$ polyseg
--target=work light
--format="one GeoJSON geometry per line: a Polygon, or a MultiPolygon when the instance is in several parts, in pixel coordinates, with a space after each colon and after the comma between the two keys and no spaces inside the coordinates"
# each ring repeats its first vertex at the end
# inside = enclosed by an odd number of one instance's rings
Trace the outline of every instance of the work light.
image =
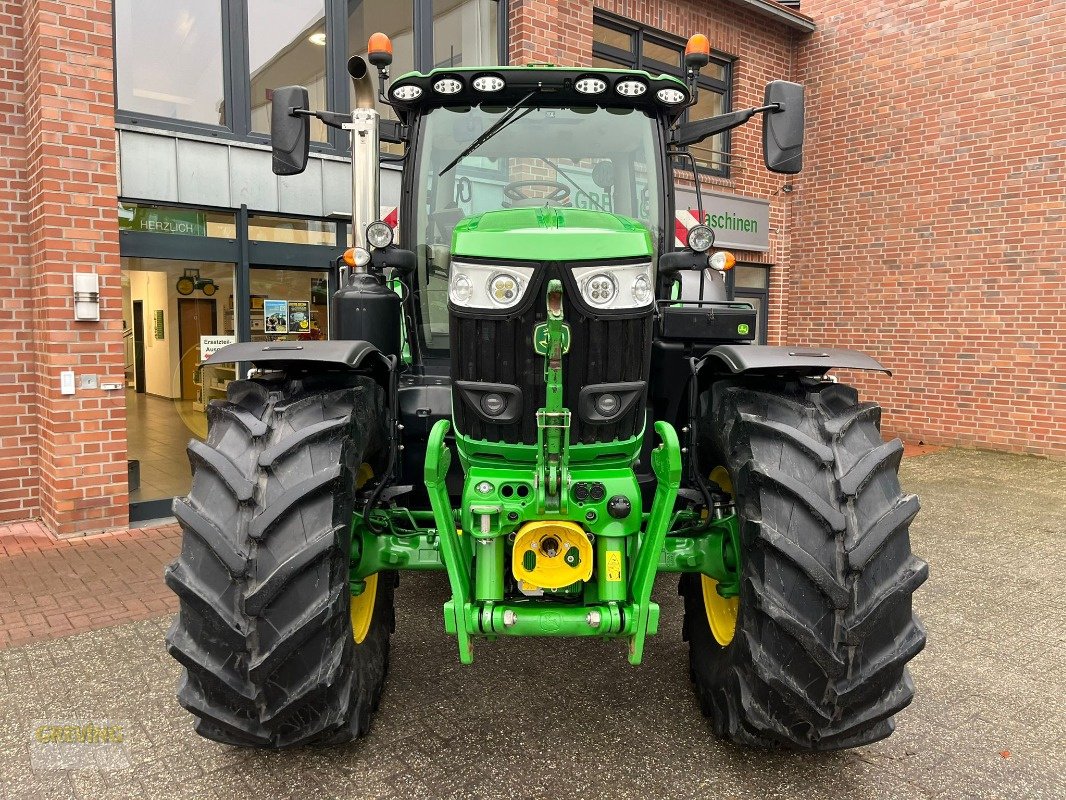
{"type": "Polygon", "coordinates": [[[680,90],[672,88],[664,88],[657,91],[657,96],[660,101],[666,104],[675,105],[684,102],[686,98],[685,93],[680,90]]]}
{"type": "Polygon", "coordinates": [[[473,87],[478,91],[489,92],[496,92],[502,90],[505,85],[503,78],[493,75],[483,75],[475,78],[472,82],[473,87]]]}
{"type": "Polygon", "coordinates": [[[579,93],[591,95],[595,94],[599,94],[605,91],[607,87],[606,81],[601,78],[592,76],[587,76],[578,79],[574,84],[575,88],[579,93]]]}
{"type": "Polygon", "coordinates": [[[433,87],[434,91],[440,94],[450,95],[459,93],[462,89],[462,82],[456,78],[442,78],[434,82],[433,87]]]}
{"type": "Polygon", "coordinates": [[[402,101],[413,101],[420,97],[422,93],[422,88],[416,85],[409,84],[395,87],[392,91],[393,98],[402,101]]]}
{"type": "Polygon", "coordinates": [[[619,94],[626,97],[636,97],[645,93],[648,87],[642,81],[629,79],[621,81],[615,86],[615,91],[619,94]]]}
{"type": "Polygon", "coordinates": [[[705,252],[713,246],[715,238],[713,230],[709,226],[703,225],[696,225],[689,229],[687,237],[687,244],[689,248],[696,252],[705,252]]]}
{"type": "Polygon", "coordinates": [[[393,231],[391,227],[385,223],[380,221],[372,223],[367,227],[366,232],[367,242],[372,246],[379,249],[385,248],[392,244],[393,238],[393,231]]]}

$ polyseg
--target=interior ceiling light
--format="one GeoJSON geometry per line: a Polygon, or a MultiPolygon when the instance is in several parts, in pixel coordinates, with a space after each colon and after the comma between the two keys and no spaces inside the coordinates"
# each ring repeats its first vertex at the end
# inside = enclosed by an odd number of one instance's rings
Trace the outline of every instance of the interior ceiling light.
{"type": "Polygon", "coordinates": [[[320,46],[325,46],[327,40],[325,32],[316,32],[309,35],[308,40],[313,44],[320,46]]]}

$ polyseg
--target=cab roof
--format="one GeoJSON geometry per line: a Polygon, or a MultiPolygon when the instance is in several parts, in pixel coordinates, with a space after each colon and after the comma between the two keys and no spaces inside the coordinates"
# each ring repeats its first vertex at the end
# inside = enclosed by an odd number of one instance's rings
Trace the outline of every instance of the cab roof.
{"type": "Polygon", "coordinates": [[[510,106],[536,91],[529,102],[547,102],[560,105],[599,105],[639,108],[659,113],[679,113],[686,107],[691,95],[685,83],[677,77],[663,74],[653,75],[643,70],[576,67],[558,67],[548,64],[531,64],[527,66],[494,66],[438,68],[425,73],[409,72],[399,77],[389,85],[389,98],[399,109],[412,111],[444,106],[466,106],[486,104],[510,106]]]}

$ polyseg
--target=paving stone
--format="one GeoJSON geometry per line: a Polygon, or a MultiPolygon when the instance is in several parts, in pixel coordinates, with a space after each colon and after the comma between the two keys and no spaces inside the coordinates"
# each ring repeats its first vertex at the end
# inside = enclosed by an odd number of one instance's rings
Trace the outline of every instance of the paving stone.
{"type": "Polygon", "coordinates": [[[800,755],[742,749],[714,738],[691,693],[675,578],[661,577],[654,592],[662,608],[661,634],[649,642],[645,665],[630,667],[621,647],[600,642],[565,640],[513,640],[477,644],[475,664],[460,666],[454,641],[443,632],[440,609],[449,592],[443,574],[404,575],[397,596],[397,625],[387,686],[370,738],[340,748],[273,753],[219,746],[195,736],[190,718],[173,699],[181,669],[163,650],[170,614],[129,621],[156,602],[168,602],[160,567],[177,550],[175,537],[148,538],[136,531],[80,547],[57,546],[24,534],[0,549],[35,562],[32,574],[21,578],[0,567],[0,587],[15,597],[31,585],[56,602],[22,605],[14,622],[5,604],[0,631],[34,613],[47,617],[72,602],[101,575],[139,593],[114,603],[113,592],[90,592],[94,612],[66,616],[73,626],[89,625],[98,611],[120,624],[79,633],[0,649],[0,788],[5,798],[123,797],[282,800],[289,797],[432,798],[594,797],[629,798],[727,798],[874,799],[1066,797],[1066,559],[1066,465],[1027,457],[947,451],[903,461],[904,487],[921,495],[924,507],[912,534],[915,552],[932,564],[932,578],[914,597],[929,633],[929,646],[911,665],[917,688],[915,702],[900,714],[892,738],[846,753],[800,755]],[[129,720],[128,770],[86,772],[30,770],[30,727],[35,719],[104,719],[129,720]]]}

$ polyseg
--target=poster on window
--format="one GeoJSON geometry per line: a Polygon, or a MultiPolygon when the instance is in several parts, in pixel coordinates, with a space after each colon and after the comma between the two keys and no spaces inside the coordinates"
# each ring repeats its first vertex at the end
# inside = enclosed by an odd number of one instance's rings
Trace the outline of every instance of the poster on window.
{"type": "Polygon", "coordinates": [[[268,334],[284,334],[289,332],[288,319],[288,310],[289,302],[285,300],[264,299],[264,309],[265,331],[268,334]]]}
{"type": "Polygon", "coordinates": [[[288,325],[290,333],[308,333],[310,329],[310,305],[309,301],[289,301],[288,306],[288,325]]]}

